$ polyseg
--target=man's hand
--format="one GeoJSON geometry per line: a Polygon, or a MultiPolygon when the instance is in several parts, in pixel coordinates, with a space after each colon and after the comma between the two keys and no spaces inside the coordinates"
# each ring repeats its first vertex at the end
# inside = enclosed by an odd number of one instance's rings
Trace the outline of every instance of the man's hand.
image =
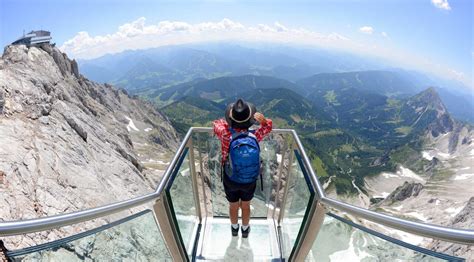
{"type": "Polygon", "coordinates": [[[262,124],[266,123],[266,119],[262,113],[258,112],[257,112],[254,114],[254,118],[261,124],[262,124]]]}

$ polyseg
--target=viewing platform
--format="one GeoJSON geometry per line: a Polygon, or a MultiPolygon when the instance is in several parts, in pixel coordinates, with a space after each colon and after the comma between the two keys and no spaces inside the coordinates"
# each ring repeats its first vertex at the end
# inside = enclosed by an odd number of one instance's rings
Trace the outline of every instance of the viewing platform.
{"type": "Polygon", "coordinates": [[[187,133],[154,192],[135,198],[81,211],[28,220],[0,222],[0,238],[4,240],[14,236],[60,228],[85,222],[98,218],[106,218],[109,223],[94,229],[51,242],[18,250],[8,250],[5,255],[13,261],[29,260],[70,261],[89,259],[93,260],[184,261],[316,261],[337,260],[333,250],[354,249],[365,250],[354,255],[373,261],[389,261],[395,259],[406,261],[464,261],[464,259],[410,244],[365,226],[357,221],[366,221],[379,226],[398,230],[419,236],[467,245],[474,245],[474,230],[451,228],[406,220],[352,205],[326,196],[296,131],[289,129],[276,129],[260,143],[263,178],[258,180],[254,198],[251,203],[251,232],[248,238],[231,236],[227,204],[220,175],[220,142],[212,135],[212,128],[192,127],[187,133]],[[355,239],[345,248],[342,239],[346,236],[355,239]],[[75,257],[62,250],[74,250],[75,257]],[[126,211],[127,215],[117,216],[122,211],[126,211]]]}

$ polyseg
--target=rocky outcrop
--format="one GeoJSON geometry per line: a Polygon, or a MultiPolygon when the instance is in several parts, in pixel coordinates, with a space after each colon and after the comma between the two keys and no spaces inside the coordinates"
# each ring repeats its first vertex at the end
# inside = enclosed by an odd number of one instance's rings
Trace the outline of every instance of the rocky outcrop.
{"type": "Polygon", "coordinates": [[[0,240],[0,262],[6,262],[8,261],[6,256],[7,250],[2,240],[0,240]]]}
{"type": "Polygon", "coordinates": [[[388,196],[387,197],[384,202],[389,201],[389,202],[402,201],[413,196],[414,197],[418,196],[418,195],[423,188],[423,184],[419,183],[411,182],[407,182],[405,181],[403,185],[398,187],[388,196]]]}
{"type": "Polygon", "coordinates": [[[423,172],[426,174],[430,177],[432,177],[433,176],[435,172],[437,167],[439,166],[440,162],[440,161],[438,158],[434,157],[429,161],[429,163],[423,166],[423,172]]]}
{"type": "MultiPolygon", "coordinates": [[[[71,60],[57,48],[47,45],[32,47],[19,45],[6,47],[0,62],[0,172],[0,221],[34,218],[90,208],[138,196],[152,191],[161,177],[163,169],[149,168],[144,161],[152,159],[168,161],[170,153],[177,148],[178,138],[168,119],[146,102],[132,98],[128,94],[109,85],[100,85],[81,76],[75,62],[71,60]]],[[[83,230],[85,226],[92,227],[104,221],[97,220],[89,224],[82,224],[53,231],[5,239],[7,247],[12,249],[54,239],[83,230]]]]}
{"type": "MultiPolygon", "coordinates": [[[[410,107],[417,113],[413,116],[406,116],[409,118],[415,117],[416,120],[411,124],[412,128],[416,129],[420,128],[434,137],[438,137],[440,135],[451,131],[455,128],[456,124],[455,120],[451,117],[435,89],[433,88],[428,88],[426,90],[411,98],[407,101],[406,106],[410,107]]],[[[403,112],[410,112],[405,110],[402,109],[403,112]]]]}
{"type": "Polygon", "coordinates": [[[390,150],[387,150],[383,155],[377,158],[370,163],[370,166],[384,166],[389,162],[390,158],[390,150]]]}
{"type": "MultiPolygon", "coordinates": [[[[465,245],[449,243],[444,241],[434,240],[429,248],[436,251],[451,255],[456,256],[462,257],[468,259],[468,260],[474,258],[474,246],[465,245]]],[[[450,227],[466,229],[474,229],[474,196],[468,202],[464,208],[454,217],[450,223],[450,227]]]]}
{"type": "Polygon", "coordinates": [[[2,91],[0,89],[0,115],[3,114],[3,109],[5,104],[4,95],[2,91]]]}

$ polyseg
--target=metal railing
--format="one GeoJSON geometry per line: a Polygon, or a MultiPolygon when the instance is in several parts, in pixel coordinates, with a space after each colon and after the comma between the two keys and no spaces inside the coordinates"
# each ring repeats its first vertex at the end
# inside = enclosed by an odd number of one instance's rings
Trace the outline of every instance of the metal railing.
{"type": "MultiPolygon", "coordinates": [[[[310,175],[311,182],[316,190],[316,201],[327,207],[331,207],[338,210],[346,212],[356,217],[361,218],[386,226],[426,237],[464,244],[470,245],[474,244],[474,230],[460,229],[446,227],[430,224],[410,221],[375,212],[367,209],[354,206],[325,196],[324,192],[310,161],[296,132],[291,129],[275,129],[271,132],[278,134],[291,134],[302,157],[305,165],[310,175]]],[[[193,133],[212,132],[212,128],[202,127],[191,127],[185,136],[181,144],[165,172],[162,179],[154,192],[135,198],[95,208],[64,214],[28,220],[10,221],[0,223],[0,236],[7,236],[23,234],[41,231],[78,223],[105,216],[145,204],[159,198],[164,189],[179,158],[183,151],[187,146],[190,139],[193,133]]],[[[309,230],[310,226],[305,226],[305,231],[309,230]]]]}

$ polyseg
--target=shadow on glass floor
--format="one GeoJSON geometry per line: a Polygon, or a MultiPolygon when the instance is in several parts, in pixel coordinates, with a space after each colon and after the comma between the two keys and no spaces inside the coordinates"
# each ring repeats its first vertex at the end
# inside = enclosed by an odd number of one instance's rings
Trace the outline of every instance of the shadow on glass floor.
{"type": "Polygon", "coordinates": [[[227,261],[270,261],[275,258],[279,258],[278,247],[274,247],[271,243],[276,243],[274,226],[272,222],[263,219],[259,220],[255,219],[251,221],[251,231],[247,239],[241,237],[241,231],[237,237],[233,237],[231,234],[230,224],[228,218],[213,218],[208,220],[203,239],[200,244],[197,256],[198,260],[227,261]]]}

